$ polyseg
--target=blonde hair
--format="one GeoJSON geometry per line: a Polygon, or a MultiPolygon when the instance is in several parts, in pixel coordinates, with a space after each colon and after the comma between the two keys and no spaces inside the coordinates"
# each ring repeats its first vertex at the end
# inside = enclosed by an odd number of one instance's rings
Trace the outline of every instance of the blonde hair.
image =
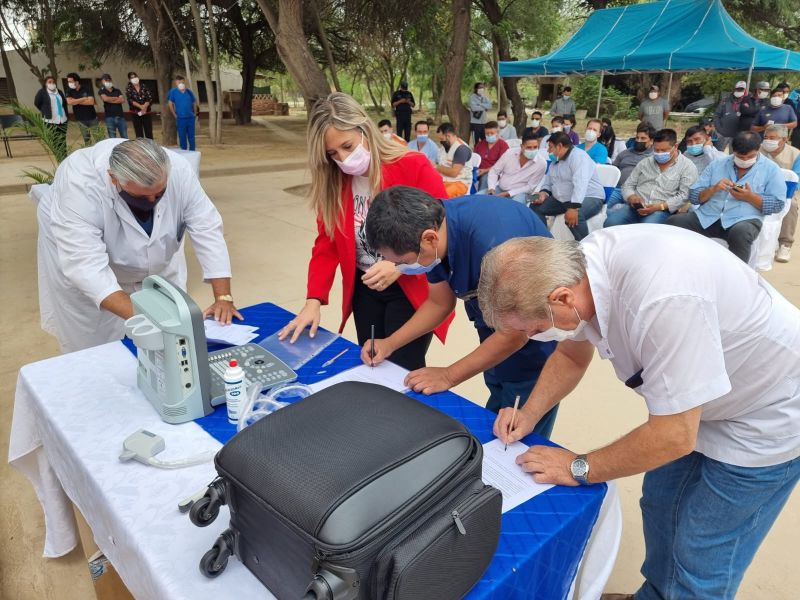
{"type": "Polygon", "coordinates": [[[510,239],[487,253],[482,261],[478,293],[479,305],[485,321],[491,328],[502,329],[507,318],[514,315],[524,319],[541,319],[548,316],[547,306],[548,298],[552,291],[560,287],[572,287],[581,281],[586,273],[586,260],[579,243],[575,241],[562,241],[539,236],[510,239]]]}
{"type": "Polygon", "coordinates": [[[324,136],[329,127],[334,127],[342,132],[357,129],[362,133],[368,144],[371,160],[367,175],[373,196],[380,191],[381,181],[381,164],[398,160],[409,151],[406,147],[393,140],[386,140],[361,106],[349,95],[339,92],[335,92],[316,102],[310,112],[307,131],[311,179],[310,200],[313,208],[323,221],[326,233],[333,239],[335,229],[340,225],[340,217],[343,208],[342,187],[343,177],[351,177],[343,174],[334,161],[327,155],[324,136]]]}

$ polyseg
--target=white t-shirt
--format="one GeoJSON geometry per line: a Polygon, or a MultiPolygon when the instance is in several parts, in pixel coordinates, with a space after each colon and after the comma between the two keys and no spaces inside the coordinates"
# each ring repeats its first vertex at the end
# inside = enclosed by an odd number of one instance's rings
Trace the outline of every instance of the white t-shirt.
{"type": "Polygon", "coordinates": [[[651,415],[671,415],[703,405],[695,450],[721,462],[747,467],[773,466],[800,456],[800,312],[755,272],[716,242],[683,229],[658,225],[639,224],[598,230],[582,241],[597,318],[585,330],[585,337],[597,347],[601,358],[610,359],[620,380],[627,383],[638,374],[643,381],[635,390],[644,397],[651,415]]]}
{"type": "Polygon", "coordinates": [[[378,261],[378,256],[369,246],[366,241],[365,224],[371,200],[371,191],[368,178],[365,176],[352,176],[352,188],[353,198],[356,247],[356,265],[359,270],[366,271],[378,261]]]}

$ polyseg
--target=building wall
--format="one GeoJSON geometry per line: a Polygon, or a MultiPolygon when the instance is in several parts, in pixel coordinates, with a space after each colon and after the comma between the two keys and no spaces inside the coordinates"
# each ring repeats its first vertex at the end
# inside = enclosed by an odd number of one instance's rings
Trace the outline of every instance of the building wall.
{"type": "MultiPolygon", "coordinates": [[[[124,91],[128,83],[127,72],[135,71],[141,80],[155,80],[155,72],[151,66],[117,56],[109,56],[96,68],[78,68],[92,63],[92,58],[70,51],[67,47],[57,50],[56,62],[59,73],[58,87],[64,91],[66,73],[77,72],[82,78],[94,81],[106,73],[111,74],[115,85],[124,91]]],[[[15,51],[7,51],[19,102],[33,106],[33,98],[42,85],[15,51]]],[[[241,90],[242,80],[240,73],[233,69],[221,67],[222,91],[241,90]]],[[[41,66],[46,66],[48,62],[45,54],[36,54],[34,58],[34,63],[41,66]]],[[[96,104],[98,111],[102,111],[102,102],[97,93],[100,83],[94,86],[96,104]]],[[[198,85],[203,79],[198,79],[195,71],[192,75],[192,86],[197,96],[198,85]]],[[[160,102],[153,105],[154,112],[162,111],[160,102]]],[[[201,101],[201,110],[207,110],[207,104],[201,101]]],[[[0,78],[5,75],[0,66],[0,78]]],[[[127,102],[124,107],[128,110],[127,102]]]]}

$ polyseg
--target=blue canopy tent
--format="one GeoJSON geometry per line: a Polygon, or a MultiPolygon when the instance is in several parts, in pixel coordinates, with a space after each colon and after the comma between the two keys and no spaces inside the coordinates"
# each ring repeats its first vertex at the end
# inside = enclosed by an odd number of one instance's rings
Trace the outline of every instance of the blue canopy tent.
{"type": "Polygon", "coordinates": [[[651,72],[747,70],[749,87],[752,70],[773,71],[800,70],[800,53],[776,47],[756,39],[739,26],[722,5],[721,0],[662,0],[594,11],[575,35],[563,45],[549,54],[531,60],[499,62],[500,77],[555,76],[601,74],[601,91],[604,73],[617,74],[651,72]]]}

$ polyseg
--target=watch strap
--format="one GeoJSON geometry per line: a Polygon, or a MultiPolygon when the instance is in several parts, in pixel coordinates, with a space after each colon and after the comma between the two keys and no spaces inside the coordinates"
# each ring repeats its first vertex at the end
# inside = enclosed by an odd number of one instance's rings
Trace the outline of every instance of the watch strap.
{"type": "Polygon", "coordinates": [[[218,301],[224,301],[233,302],[233,297],[229,294],[223,294],[225,295],[220,295],[216,297],[217,302],[218,301]]]}

